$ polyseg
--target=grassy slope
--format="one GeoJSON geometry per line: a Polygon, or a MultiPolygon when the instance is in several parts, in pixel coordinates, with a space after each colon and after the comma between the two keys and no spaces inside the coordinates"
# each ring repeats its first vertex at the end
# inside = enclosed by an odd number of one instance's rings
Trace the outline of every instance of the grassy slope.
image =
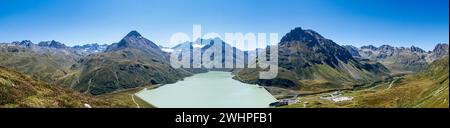
{"type": "Polygon", "coordinates": [[[401,79],[383,82],[372,88],[359,91],[346,91],[343,95],[354,97],[355,100],[336,103],[326,100],[321,100],[319,95],[314,95],[302,97],[300,103],[283,107],[292,108],[301,108],[305,107],[310,108],[310,107],[315,108],[317,107],[322,108],[339,108],[343,107],[372,108],[414,108],[449,108],[449,76],[448,78],[449,62],[448,57],[444,58],[444,59],[433,62],[429,68],[415,75],[408,75],[401,79]],[[392,86],[390,89],[389,86],[392,82],[392,86]]]}
{"type": "Polygon", "coordinates": [[[51,86],[42,82],[35,80],[30,77],[14,71],[1,67],[0,68],[0,107],[12,108],[19,107],[48,108],[71,107],[77,108],[80,107],[84,107],[84,104],[88,104],[94,107],[133,107],[136,105],[132,104],[121,103],[114,100],[96,98],[79,93],[78,92],[64,89],[58,86],[51,86]]]}
{"type": "Polygon", "coordinates": [[[68,53],[67,51],[61,50],[48,50],[44,53],[39,53],[26,48],[19,47],[15,46],[2,46],[0,49],[0,65],[31,76],[35,78],[48,83],[52,83],[54,81],[58,78],[63,76],[67,73],[71,72],[69,69],[72,64],[76,63],[74,58],[77,58],[76,55],[68,53]]]}
{"type": "Polygon", "coordinates": [[[112,52],[99,53],[90,55],[83,60],[79,76],[79,78],[73,77],[68,77],[69,80],[66,79],[64,83],[73,83],[74,79],[79,81],[74,85],[74,89],[84,92],[87,92],[96,95],[108,93],[123,89],[135,88],[154,84],[177,82],[176,81],[191,74],[186,71],[172,68],[166,61],[154,59],[145,51],[135,49],[128,48],[112,52]]]}
{"type": "Polygon", "coordinates": [[[386,90],[381,91],[381,92],[364,95],[356,100],[360,103],[358,103],[358,107],[428,107],[449,108],[449,75],[449,61],[447,56],[446,58],[433,62],[429,68],[413,76],[408,76],[392,89],[386,90]]]}
{"type": "Polygon", "coordinates": [[[138,88],[128,89],[106,94],[96,96],[96,98],[108,100],[113,101],[116,103],[129,105],[130,107],[134,108],[138,108],[139,105],[139,108],[153,108],[155,107],[150,104],[149,104],[143,100],[136,96],[134,94],[146,87],[140,87],[138,88]],[[134,102],[133,100],[134,97],[134,102]]]}

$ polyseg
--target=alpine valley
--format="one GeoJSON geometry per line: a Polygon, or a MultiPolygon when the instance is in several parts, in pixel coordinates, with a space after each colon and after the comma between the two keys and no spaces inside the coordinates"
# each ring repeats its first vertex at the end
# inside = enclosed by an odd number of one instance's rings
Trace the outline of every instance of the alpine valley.
{"type": "MultiPolygon", "coordinates": [[[[270,104],[271,107],[293,107],[297,108],[326,107],[350,107],[354,108],[377,107],[430,107],[449,108],[448,72],[449,68],[448,43],[439,44],[430,52],[414,46],[406,47],[396,47],[384,45],[378,47],[370,45],[358,47],[348,45],[342,46],[312,30],[303,29],[299,27],[292,30],[282,37],[278,44],[278,76],[273,79],[260,79],[258,73],[264,69],[258,68],[235,68],[231,69],[219,68],[211,69],[173,68],[170,64],[170,53],[186,47],[192,50],[197,48],[200,53],[192,53],[203,55],[208,48],[215,48],[214,44],[221,43],[223,47],[231,47],[233,53],[223,58],[233,58],[233,63],[241,59],[235,53],[244,53],[244,58],[250,58],[251,53],[267,49],[259,49],[252,51],[242,51],[221,40],[213,39],[199,39],[194,42],[188,42],[172,47],[159,46],[136,31],[131,31],[116,43],[109,44],[100,44],[94,43],[81,46],[69,46],[57,41],[45,41],[34,43],[28,40],[5,43],[0,43],[0,107],[12,108],[21,107],[35,107],[39,108],[54,107],[73,107],[77,108],[88,107],[111,107],[130,108],[155,107],[151,102],[135,95],[143,90],[154,90],[170,86],[175,83],[189,80],[194,76],[212,71],[217,72],[229,72],[234,80],[226,80],[245,84],[257,84],[267,90],[277,101],[270,104]]],[[[255,61],[245,61],[245,65],[256,65],[255,61]]],[[[182,95],[177,100],[185,100],[182,95]]],[[[229,76],[220,74],[217,76],[229,76]]]]}

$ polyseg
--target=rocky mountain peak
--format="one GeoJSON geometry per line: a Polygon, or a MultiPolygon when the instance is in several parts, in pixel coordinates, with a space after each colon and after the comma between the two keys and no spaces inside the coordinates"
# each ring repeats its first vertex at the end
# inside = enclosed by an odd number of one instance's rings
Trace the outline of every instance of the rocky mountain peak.
{"type": "Polygon", "coordinates": [[[314,40],[324,39],[323,38],[320,34],[312,30],[304,30],[300,27],[296,27],[298,28],[295,28],[285,35],[281,40],[281,42],[299,41],[302,42],[312,42],[314,40]]]}
{"type": "Polygon", "coordinates": [[[44,47],[57,48],[66,48],[68,47],[64,44],[54,40],[50,41],[44,41],[39,43],[38,46],[44,47]]]}
{"type": "Polygon", "coordinates": [[[439,43],[441,44],[437,44],[434,49],[433,51],[433,55],[434,54],[437,56],[442,56],[449,55],[449,45],[445,43],[439,43]]]}
{"type": "Polygon", "coordinates": [[[392,46],[388,45],[383,45],[378,48],[378,49],[382,51],[393,51],[396,49],[392,46]]]}
{"type": "Polygon", "coordinates": [[[160,50],[158,46],[151,41],[145,38],[138,32],[134,30],[130,32],[119,42],[112,45],[108,47],[106,51],[114,51],[126,48],[142,49],[146,50],[151,49],[158,49],[160,50]]]}
{"type": "Polygon", "coordinates": [[[361,49],[368,49],[373,50],[377,50],[378,48],[372,45],[368,45],[366,46],[362,46],[361,49]]]}
{"type": "Polygon", "coordinates": [[[138,32],[135,30],[133,30],[127,34],[126,37],[142,37],[142,35],[138,32]]]}
{"type": "Polygon", "coordinates": [[[283,68],[290,69],[298,69],[308,67],[317,64],[324,64],[328,65],[332,67],[337,67],[340,62],[347,63],[351,61],[354,62],[354,59],[348,50],[342,47],[331,40],[325,38],[316,32],[312,30],[304,30],[299,27],[292,30],[283,37],[279,45],[280,53],[279,51],[280,60],[287,60],[287,62],[281,61],[280,62],[283,68]],[[292,62],[296,65],[294,66],[288,63],[295,60],[303,60],[300,62],[292,62]]]}
{"type": "Polygon", "coordinates": [[[22,46],[29,47],[33,45],[33,43],[29,40],[24,40],[20,42],[18,41],[12,42],[12,44],[22,46]]]}
{"type": "Polygon", "coordinates": [[[411,49],[410,47],[411,52],[414,52],[425,53],[426,51],[420,48],[415,46],[411,46],[411,49]]]}

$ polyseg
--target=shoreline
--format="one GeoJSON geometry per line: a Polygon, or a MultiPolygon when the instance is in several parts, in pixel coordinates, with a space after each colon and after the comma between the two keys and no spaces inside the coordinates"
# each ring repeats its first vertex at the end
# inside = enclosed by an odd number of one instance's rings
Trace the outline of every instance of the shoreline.
{"type": "MultiPolygon", "coordinates": [[[[154,108],[158,108],[158,107],[150,103],[139,96],[138,94],[144,92],[144,91],[148,91],[148,88],[144,88],[139,91],[133,94],[133,96],[135,96],[141,100],[154,108]]],[[[153,88],[151,89],[156,89],[160,86],[153,88]]]]}

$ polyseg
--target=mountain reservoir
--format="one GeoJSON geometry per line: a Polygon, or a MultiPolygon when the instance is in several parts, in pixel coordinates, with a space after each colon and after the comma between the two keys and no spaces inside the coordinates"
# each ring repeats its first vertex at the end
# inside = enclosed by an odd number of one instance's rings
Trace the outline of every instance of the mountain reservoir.
{"type": "Polygon", "coordinates": [[[269,104],[277,100],[264,88],[257,85],[253,85],[240,82],[231,78],[234,76],[229,72],[223,72],[211,71],[206,73],[197,74],[193,76],[185,78],[184,80],[173,84],[168,84],[152,90],[144,90],[137,93],[135,95],[158,108],[264,108],[269,107],[269,104]]]}

